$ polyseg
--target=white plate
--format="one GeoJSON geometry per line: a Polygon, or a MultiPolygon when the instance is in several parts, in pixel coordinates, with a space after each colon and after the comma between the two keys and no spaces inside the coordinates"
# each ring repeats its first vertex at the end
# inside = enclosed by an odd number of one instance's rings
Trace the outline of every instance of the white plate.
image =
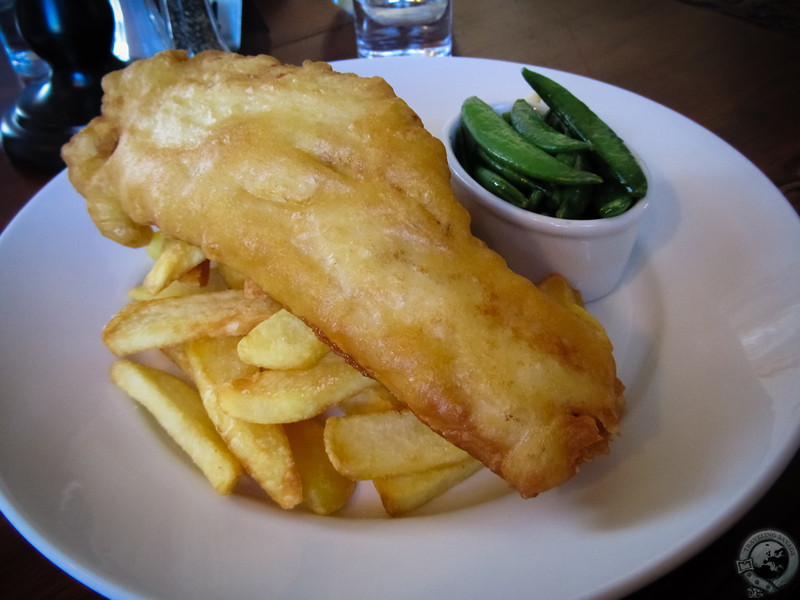
{"type": "MultiPolygon", "coordinates": [[[[784,198],[754,166],[714,135],[668,109],[623,90],[578,76],[543,69],[580,95],[638,150],[652,171],[652,208],[620,289],[590,307],[610,332],[629,399],[622,438],[567,485],[525,502],[489,476],[478,476],[416,513],[393,521],[383,517],[373,494],[360,492],[353,506],[338,517],[321,518],[302,512],[285,512],[252,495],[217,497],[199,473],[110,382],[106,373],[113,359],[100,343],[100,328],[125,301],[125,290],[139,280],[148,265],[143,252],[122,248],[100,237],[62,173],[23,209],[0,239],[0,486],[2,511],[21,533],[57,565],[99,592],[115,598],[501,598],[617,597],[645,584],[685,560],[731,525],[772,483],[797,448],[800,437],[800,222],[784,198]]],[[[517,64],[458,58],[344,61],[337,69],[384,76],[436,134],[465,97],[476,94],[492,104],[528,94],[517,64]]]]}

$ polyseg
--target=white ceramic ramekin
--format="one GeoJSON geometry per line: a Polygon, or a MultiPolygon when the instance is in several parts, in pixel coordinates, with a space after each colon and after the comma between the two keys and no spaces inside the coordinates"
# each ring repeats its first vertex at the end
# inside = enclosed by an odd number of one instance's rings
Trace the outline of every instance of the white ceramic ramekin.
{"type": "Polygon", "coordinates": [[[572,287],[580,291],[585,302],[596,300],[610,293],[619,283],[630,256],[648,205],[647,196],[638,200],[629,210],[619,216],[603,219],[577,220],[554,218],[530,212],[515,206],[492,194],[473,179],[459,162],[453,150],[453,140],[461,118],[457,115],[447,122],[442,132],[456,196],[472,215],[472,232],[505,258],[510,268],[536,283],[552,273],[559,273],[565,277],[572,287]]]}

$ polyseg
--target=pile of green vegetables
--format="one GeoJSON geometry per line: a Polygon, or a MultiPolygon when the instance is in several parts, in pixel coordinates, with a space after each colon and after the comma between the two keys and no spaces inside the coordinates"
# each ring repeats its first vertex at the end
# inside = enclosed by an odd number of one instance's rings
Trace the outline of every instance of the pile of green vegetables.
{"type": "Polygon", "coordinates": [[[462,104],[460,124],[455,134],[454,149],[459,162],[478,183],[499,197],[525,210],[564,219],[591,219],[612,217],[624,213],[647,192],[647,179],[640,165],[617,134],[578,98],[557,82],[523,67],[523,77],[549,108],[544,117],[525,99],[518,99],[507,113],[499,114],[488,104],[473,95],[462,104]]]}

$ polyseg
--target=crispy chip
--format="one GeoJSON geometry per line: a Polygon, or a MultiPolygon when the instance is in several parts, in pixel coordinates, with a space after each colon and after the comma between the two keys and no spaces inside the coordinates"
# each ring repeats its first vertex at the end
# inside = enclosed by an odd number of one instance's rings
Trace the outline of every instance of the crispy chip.
{"type": "Polygon", "coordinates": [[[302,321],[286,310],[282,309],[252,329],[239,343],[238,352],[242,361],[267,369],[303,369],[311,367],[324,355],[329,352],[329,347],[318,339],[312,330],[302,321]]]}
{"type": "Polygon", "coordinates": [[[283,371],[275,370],[262,371],[249,378],[236,380],[218,388],[220,407],[230,415],[254,423],[288,423],[304,420],[321,414],[342,400],[359,392],[370,386],[377,385],[375,381],[364,376],[337,355],[330,352],[308,369],[283,371]]]}
{"type": "Polygon", "coordinates": [[[159,369],[122,359],[112,366],[111,377],[116,384],[149,411],[173,440],[188,454],[220,494],[231,494],[241,472],[241,466],[220,437],[204,409],[200,396],[190,385],[177,377],[159,369]]]}
{"type": "Polygon", "coordinates": [[[325,515],[334,513],[342,507],[350,497],[356,485],[354,481],[341,475],[333,466],[326,452],[324,442],[324,425],[313,419],[286,424],[285,429],[291,444],[302,481],[304,503],[315,513],[325,515]]]}
{"type": "Polygon", "coordinates": [[[339,408],[348,415],[401,410],[407,408],[387,389],[381,385],[377,385],[368,388],[357,394],[343,400],[339,404],[339,408]]]}
{"type": "Polygon", "coordinates": [[[231,289],[244,289],[247,278],[244,274],[224,264],[218,263],[216,267],[231,289]]]}
{"type": "Polygon", "coordinates": [[[252,298],[256,298],[265,295],[264,291],[256,282],[249,278],[245,278],[242,284],[241,288],[246,296],[252,298]]]}
{"type": "Polygon", "coordinates": [[[161,253],[165,243],[166,237],[161,231],[155,230],[152,235],[146,247],[146,251],[149,257],[155,261],[157,260],[161,253]]]}
{"type": "Polygon", "coordinates": [[[399,475],[377,479],[373,482],[386,512],[391,516],[397,516],[419,507],[439,496],[457,484],[463,481],[481,469],[483,465],[471,457],[463,461],[448,465],[432,468],[422,472],[399,475]]]}
{"type": "Polygon", "coordinates": [[[552,274],[537,284],[537,287],[543,292],[566,306],[576,305],[583,306],[583,301],[580,292],[572,288],[564,277],[559,274],[552,274]]]}
{"type": "Polygon", "coordinates": [[[178,279],[195,267],[203,263],[206,259],[202,251],[196,247],[177,239],[167,237],[164,241],[157,259],[145,278],[143,285],[151,294],[157,294],[172,282],[178,279]]]}
{"type": "Polygon", "coordinates": [[[203,293],[228,289],[227,283],[216,269],[204,269],[202,265],[208,265],[208,260],[191,270],[180,278],[172,282],[158,293],[154,295],[142,285],[130,289],[127,294],[132,301],[149,300],[168,297],[183,296],[199,293],[203,293]],[[205,275],[201,272],[205,270],[205,275]]]}
{"type": "Polygon", "coordinates": [[[269,297],[247,298],[241,290],[226,290],[216,292],[133,302],[127,305],[115,315],[103,330],[103,341],[111,352],[119,356],[128,355],[150,349],[173,345],[203,337],[219,337],[245,334],[256,325],[279,310],[281,306],[269,297]]]}
{"type": "Polygon", "coordinates": [[[432,431],[422,423],[409,410],[372,413],[327,418],[325,430],[325,445],[332,462],[339,472],[353,479],[366,480],[418,472],[440,466],[462,462],[468,459],[469,455],[432,431]]]}
{"type": "Polygon", "coordinates": [[[302,480],[295,464],[294,455],[282,425],[264,425],[249,423],[231,417],[219,408],[216,388],[220,383],[250,375],[255,368],[241,361],[236,351],[239,337],[225,338],[202,338],[186,344],[182,351],[175,352],[176,362],[184,364],[200,391],[204,405],[211,419],[222,437],[242,464],[247,472],[276,503],[284,508],[292,508],[303,500],[302,480]]]}
{"type": "Polygon", "coordinates": [[[540,290],[568,308],[574,313],[588,324],[601,336],[606,337],[605,329],[599,321],[584,308],[584,304],[580,292],[572,288],[564,277],[559,274],[552,274],[538,284],[540,290]]]}

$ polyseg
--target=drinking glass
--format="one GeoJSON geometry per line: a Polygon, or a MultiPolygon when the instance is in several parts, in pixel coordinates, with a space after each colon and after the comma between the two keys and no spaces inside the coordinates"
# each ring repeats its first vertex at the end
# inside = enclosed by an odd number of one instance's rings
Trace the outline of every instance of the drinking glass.
{"type": "Polygon", "coordinates": [[[353,0],[357,46],[359,56],[368,58],[412,55],[435,56],[448,56],[452,54],[452,0],[353,0]]]}

